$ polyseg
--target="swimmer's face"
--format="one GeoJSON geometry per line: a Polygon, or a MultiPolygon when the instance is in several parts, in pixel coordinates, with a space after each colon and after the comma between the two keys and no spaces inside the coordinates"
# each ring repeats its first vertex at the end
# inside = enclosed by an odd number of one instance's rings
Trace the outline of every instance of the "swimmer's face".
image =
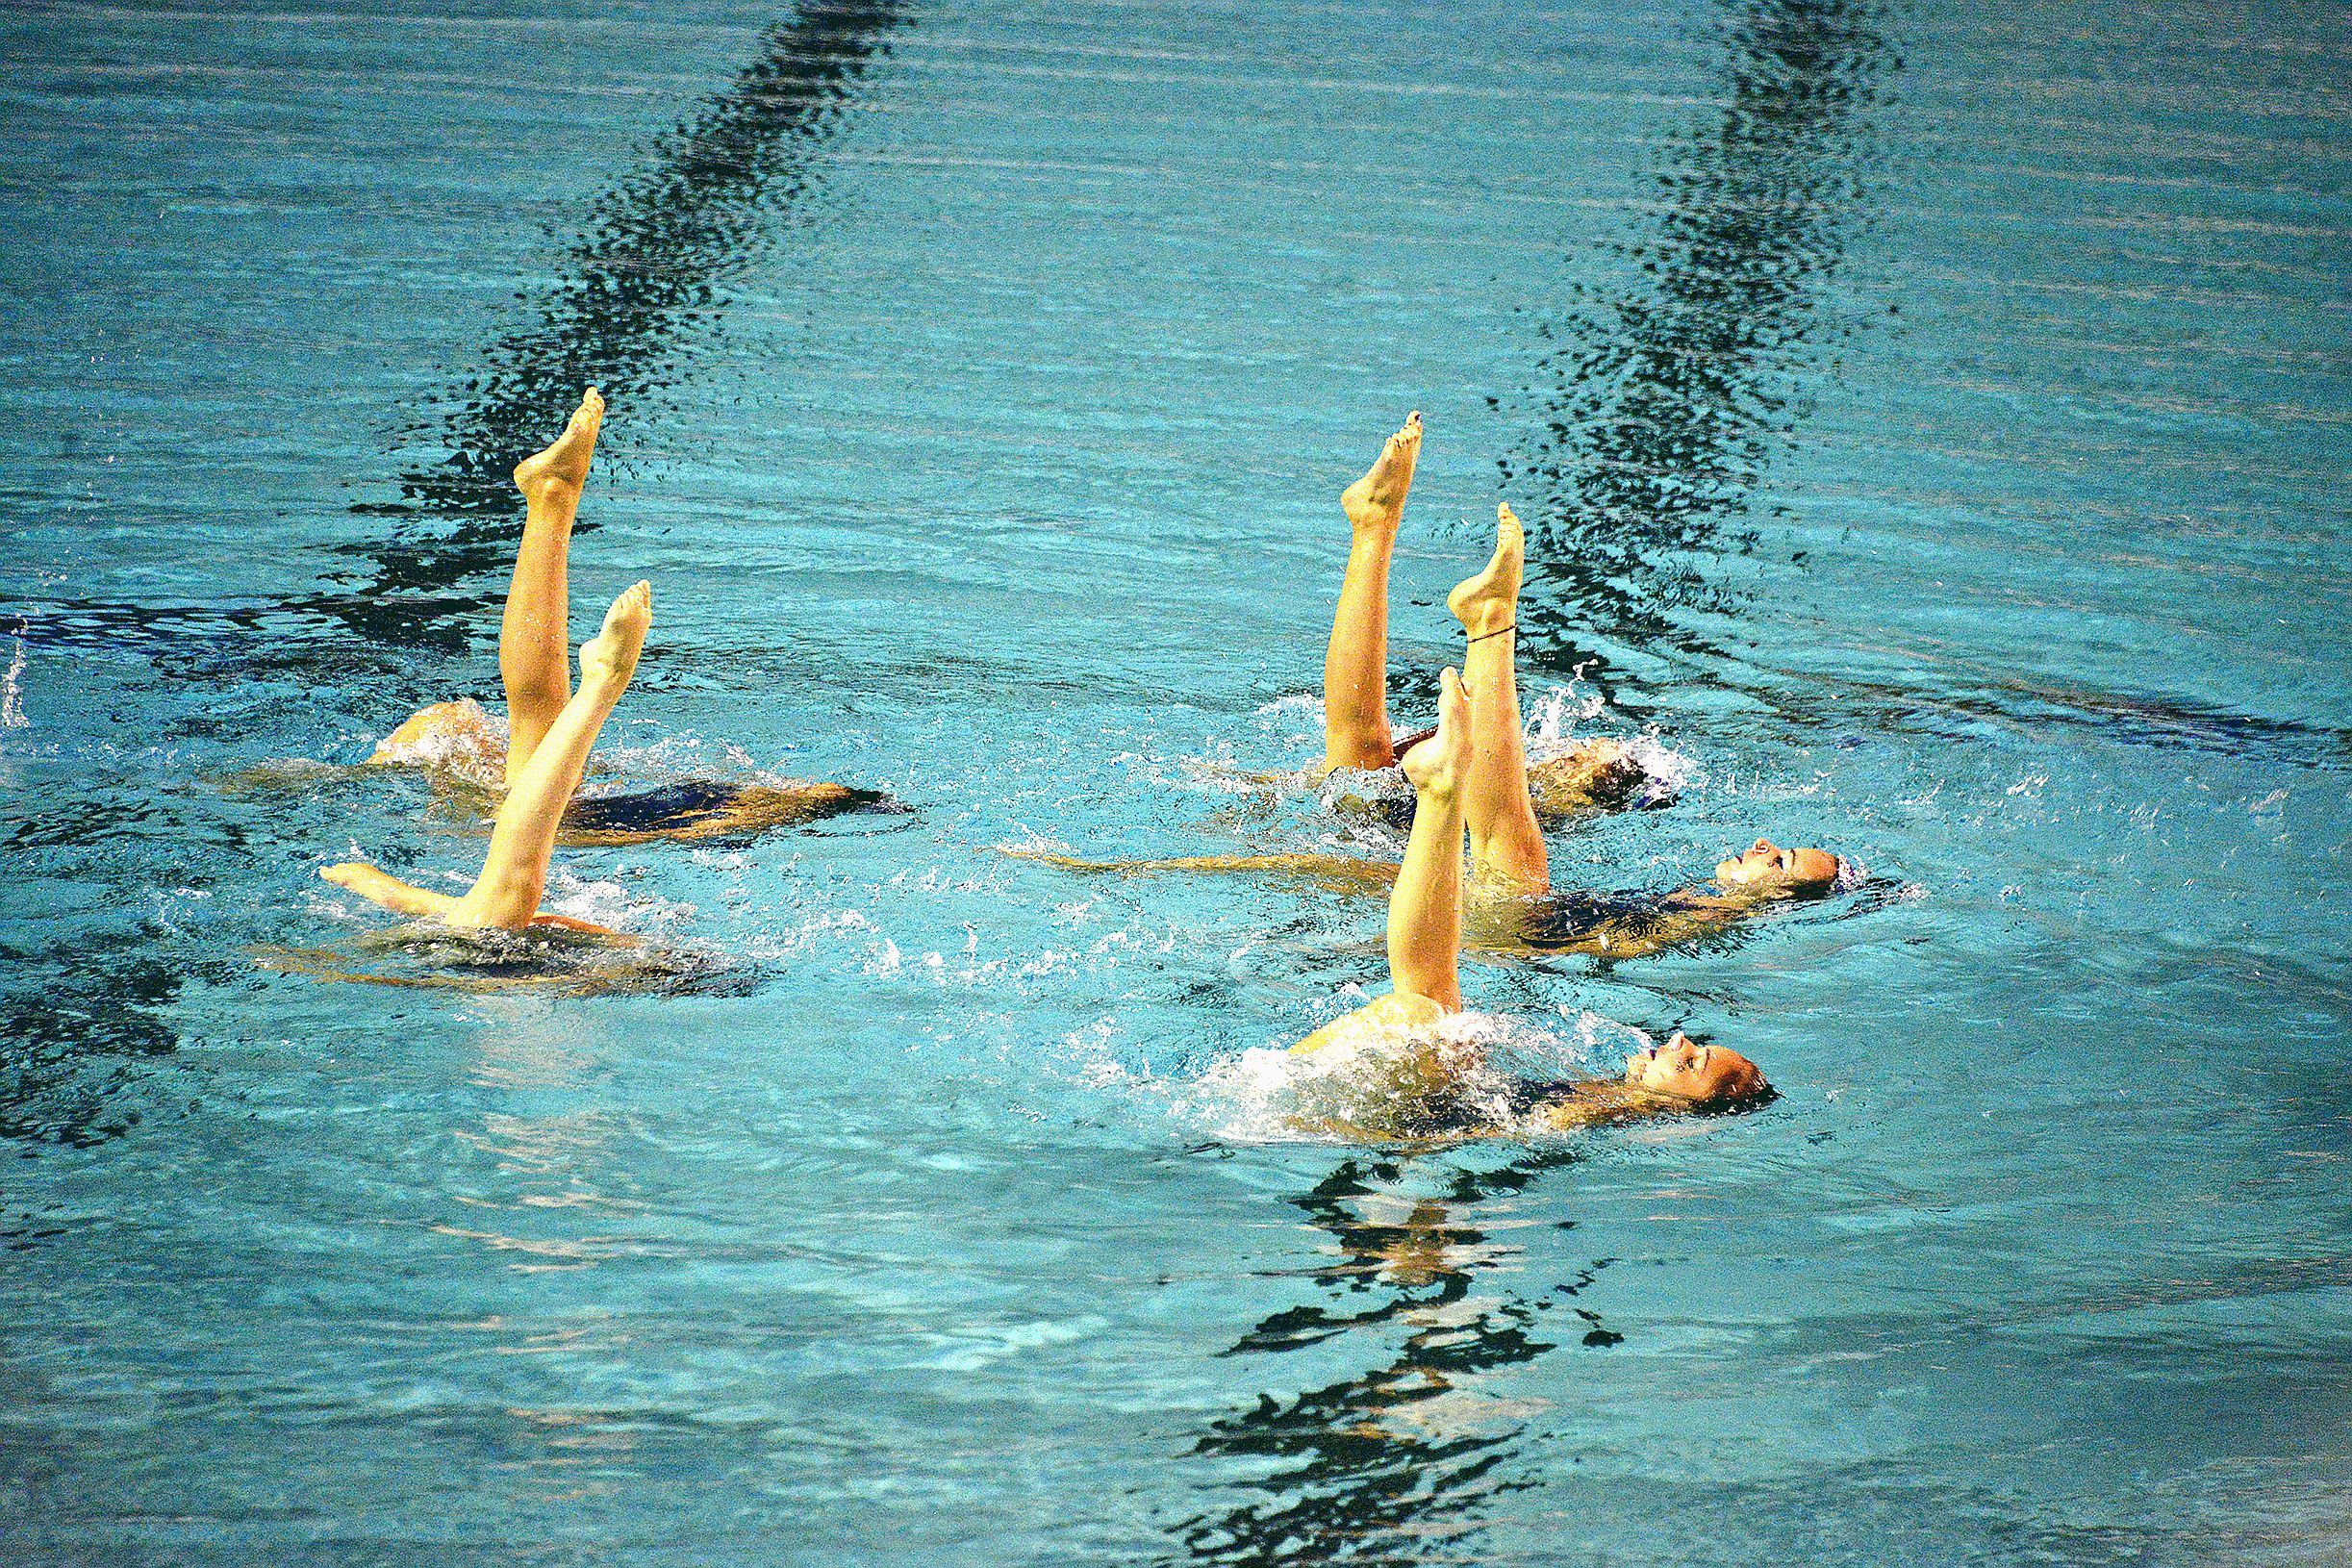
{"type": "Polygon", "coordinates": [[[1758,1068],[1748,1058],[1727,1048],[1697,1045],[1678,1030],[1665,1044],[1637,1053],[1629,1062],[1625,1080],[1632,1087],[1703,1106],[1734,1102],[1761,1095],[1770,1087],[1758,1068]]]}
{"type": "Polygon", "coordinates": [[[1783,848],[1760,837],[1750,849],[1738,857],[1718,863],[1715,880],[1727,886],[1810,892],[1827,890],[1835,882],[1840,869],[1837,857],[1826,851],[1808,847],[1783,848]]]}

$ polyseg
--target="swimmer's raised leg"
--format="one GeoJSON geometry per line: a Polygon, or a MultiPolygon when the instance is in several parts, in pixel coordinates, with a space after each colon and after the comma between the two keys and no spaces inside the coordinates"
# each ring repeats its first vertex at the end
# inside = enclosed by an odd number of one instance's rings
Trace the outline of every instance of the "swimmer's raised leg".
{"type": "Polygon", "coordinates": [[[1452,1012],[1461,1007],[1457,964],[1462,939],[1463,860],[1466,784],[1477,769],[1478,703],[1450,668],[1442,678],[1438,732],[1407,752],[1402,765],[1418,797],[1416,814],[1390,904],[1387,937],[1392,987],[1401,995],[1428,998],[1452,1012]]]}
{"type": "Polygon", "coordinates": [[[1515,677],[1515,617],[1524,561],[1524,531],[1508,505],[1499,506],[1498,545],[1485,570],[1457,586],[1448,596],[1448,608],[1464,625],[1468,638],[1463,677],[1474,710],[1474,748],[1462,791],[1474,881],[1485,890],[1530,895],[1548,891],[1548,859],[1531,800],[1515,677]]]}
{"type": "Polygon", "coordinates": [[[1390,901],[1387,935],[1391,992],[1314,1031],[1292,1050],[1305,1052],[1424,1032],[1461,1007],[1457,966],[1462,937],[1462,864],[1465,824],[1460,793],[1471,763],[1473,704],[1451,668],[1443,675],[1438,730],[1406,753],[1402,763],[1419,797],[1410,837],[1390,901]]]}
{"type": "Polygon", "coordinates": [[[557,442],[516,467],[513,479],[526,500],[526,519],[500,627],[500,670],[508,705],[510,729],[504,778],[511,790],[570,695],[568,633],[568,546],[604,409],[600,394],[591,386],[557,442]]]}
{"type": "Polygon", "coordinates": [[[1381,768],[1395,761],[1385,705],[1389,569],[1397,534],[1415,468],[1422,436],[1422,419],[1416,411],[1388,442],[1369,471],[1343,493],[1342,505],[1353,530],[1351,550],[1328,648],[1325,674],[1327,746],[1322,770],[1381,768]]]}
{"type": "Polygon", "coordinates": [[[452,924],[519,929],[532,923],[544,892],[561,814],[575,792],[599,731],[630,680],[650,621],[650,588],[642,580],[618,597],[607,614],[601,633],[580,649],[580,684],[510,788],[497,816],[484,868],[473,888],[443,918],[452,924]]]}

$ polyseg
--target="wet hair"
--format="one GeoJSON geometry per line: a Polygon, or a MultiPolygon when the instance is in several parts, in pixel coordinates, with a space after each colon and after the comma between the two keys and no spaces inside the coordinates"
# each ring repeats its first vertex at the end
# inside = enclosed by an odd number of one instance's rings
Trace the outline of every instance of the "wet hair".
{"type": "Polygon", "coordinates": [[[1672,790],[1654,796],[1649,793],[1654,780],[1648,769],[1629,752],[1614,758],[1596,771],[1585,786],[1589,798],[1596,809],[1610,811],[1632,809],[1657,809],[1670,803],[1674,797],[1672,790]]]}
{"type": "Polygon", "coordinates": [[[1780,1098],[1780,1092],[1764,1077],[1759,1068],[1757,1078],[1757,1087],[1737,1094],[1692,1103],[1687,1114],[1707,1117],[1734,1116],[1761,1109],[1780,1098]]]}

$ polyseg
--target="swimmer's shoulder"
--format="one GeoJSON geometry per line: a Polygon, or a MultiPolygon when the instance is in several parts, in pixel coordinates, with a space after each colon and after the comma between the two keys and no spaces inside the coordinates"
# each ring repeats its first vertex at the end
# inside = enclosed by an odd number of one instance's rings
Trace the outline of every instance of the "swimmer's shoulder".
{"type": "Polygon", "coordinates": [[[1450,1016],[1450,1010],[1430,998],[1390,992],[1322,1026],[1291,1048],[1293,1053],[1310,1053],[1336,1046],[1353,1046],[1375,1041],[1385,1042],[1429,1032],[1450,1016]]]}

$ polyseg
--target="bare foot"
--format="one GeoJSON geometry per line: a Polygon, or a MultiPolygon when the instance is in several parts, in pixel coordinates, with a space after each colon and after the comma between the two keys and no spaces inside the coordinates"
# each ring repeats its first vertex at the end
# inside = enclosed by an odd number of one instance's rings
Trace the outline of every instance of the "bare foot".
{"type": "Polygon", "coordinates": [[[592,684],[606,688],[616,699],[631,677],[649,626],[650,615],[650,583],[642,580],[616,597],[598,636],[581,646],[579,657],[583,689],[592,684]]]}
{"type": "Polygon", "coordinates": [[[1524,531],[1517,518],[1505,503],[1499,506],[1498,544],[1489,565],[1479,574],[1459,584],[1448,596],[1447,606],[1473,637],[1495,633],[1512,624],[1523,573],[1524,531]]]}
{"type": "Polygon", "coordinates": [[[584,486],[605,405],[596,388],[590,387],[560,437],[549,447],[517,465],[512,477],[528,499],[540,487],[550,484],[566,486],[576,492],[584,486]]]}
{"type": "Polygon", "coordinates": [[[1371,469],[1343,493],[1342,506],[1353,527],[1358,531],[1379,531],[1391,534],[1398,528],[1414,471],[1423,432],[1421,416],[1414,411],[1398,433],[1390,437],[1371,469]]]}
{"type": "Polygon", "coordinates": [[[1448,667],[1442,678],[1438,726],[1433,736],[1411,748],[1400,762],[1405,776],[1424,798],[1451,797],[1467,771],[1472,742],[1470,699],[1455,670],[1448,667]]]}

